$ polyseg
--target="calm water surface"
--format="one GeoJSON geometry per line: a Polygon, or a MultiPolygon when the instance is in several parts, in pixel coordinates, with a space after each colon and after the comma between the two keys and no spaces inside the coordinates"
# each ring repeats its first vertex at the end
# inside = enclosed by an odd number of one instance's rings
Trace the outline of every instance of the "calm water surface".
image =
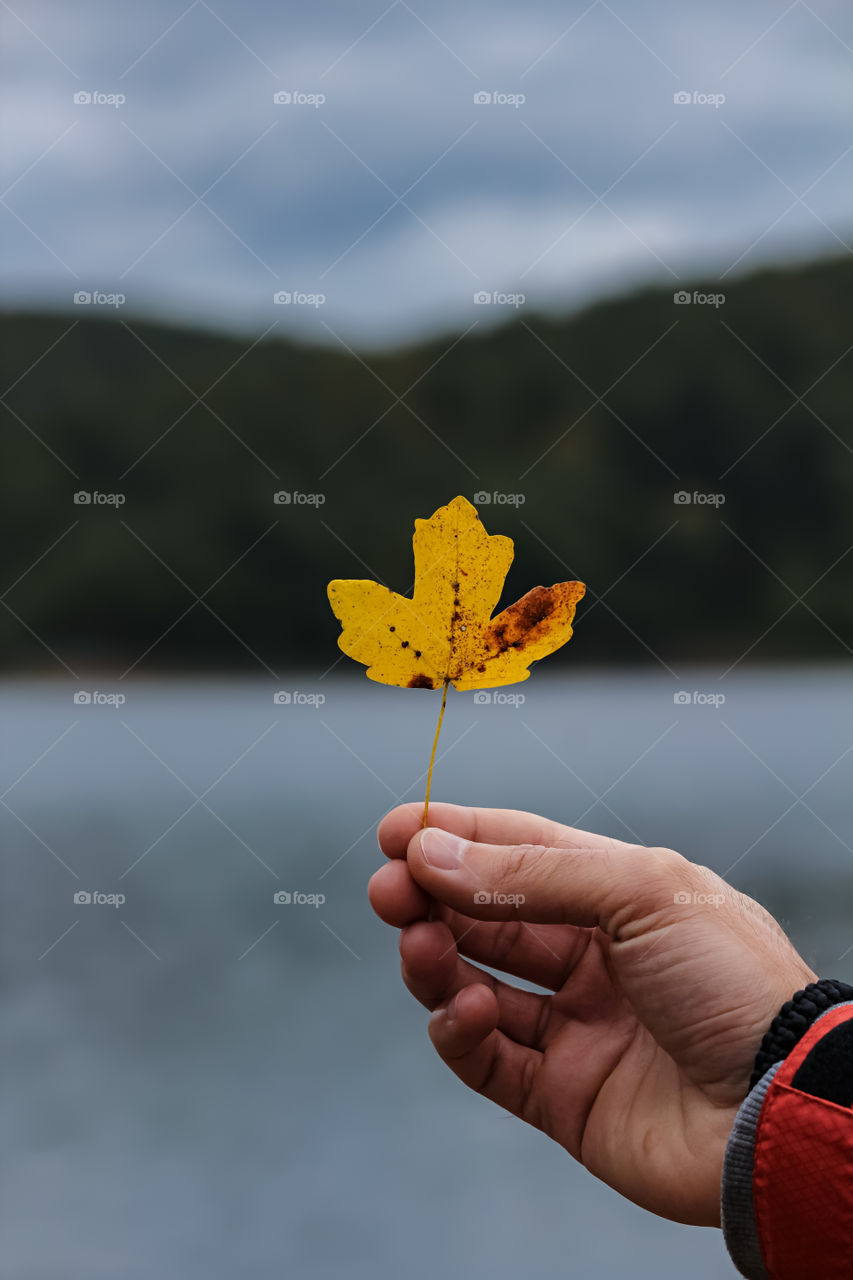
{"type": "MultiPolygon", "coordinates": [[[[20,1280],[269,1280],[279,1275],[362,1280],[583,1276],[702,1280],[733,1275],[717,1232],[681,1228],[646,1215],[588,1177],[558,1147],[463,1088],[433,1055],[424,1016],[398,982],[395,935],[367,907],[364,882],[380,860],[373,833],[378,817],[400,799],[419,799],[438,703],[433,694],[299,675],[282,682],[87,682],[86,692],[123,693],[125,704],[75,703],[70,683],[19,682],[2,685],[3,934],[3,1272],[20,1280]],[[124,895],[122,904],[74,901],[78,894],[124,895]],[[297,894],[326,896],[321,906],[295,900],[297,894]]],[[[530,809],[624,838],[674,846],[758,897],[781,918],[813,965],[827,975],[853,979],[853,674],[834,668],[717,676],[691,671],[679,688],[657,674],[538,675],[506,693],[524,693],[520,706],[451,693],[434,787],[436,798],[530,809]]]]}

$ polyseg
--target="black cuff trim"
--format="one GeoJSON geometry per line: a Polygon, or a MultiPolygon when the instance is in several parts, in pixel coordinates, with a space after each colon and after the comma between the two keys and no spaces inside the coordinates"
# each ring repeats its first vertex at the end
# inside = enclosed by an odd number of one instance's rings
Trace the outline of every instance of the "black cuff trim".
{"type": "Polygon", "coordinates": [[[751,1091],[772,1066],[787,1056],[818,1017],[832,1006],[853,1000],[853,987],[843,982],[830,979],[823,979],[817,982],[809,984],[784,1004],[765,1035],[755,1061],[754,1068],[749,1087],[751,1091]]]}
{"type": "Polygon", "coordinates": [[[853,1073],[850,1068],[853,1061],[853,1018],[833,1028],[815,1044],[792,1078],[791,1086],[805,1093],[848,1108],[853,1107],[853,1073]]]}

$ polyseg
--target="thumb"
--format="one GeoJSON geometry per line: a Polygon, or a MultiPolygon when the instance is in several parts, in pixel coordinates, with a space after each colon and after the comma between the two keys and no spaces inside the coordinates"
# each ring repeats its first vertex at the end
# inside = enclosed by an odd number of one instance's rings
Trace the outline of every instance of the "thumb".
{"type": "Polygon", "coordinates": [[[703,870],[672,850],[639,846],[591,836],[589,846],[500,845],[471,842],[435,826],[418,831],[408,845],[407,860],[412,876],[430,895],[457,911],[476,919],[567,923],[578,926],[600,927],[615,938],[644,930],[667,918],[682,917],[702,880],[703,870]]]}

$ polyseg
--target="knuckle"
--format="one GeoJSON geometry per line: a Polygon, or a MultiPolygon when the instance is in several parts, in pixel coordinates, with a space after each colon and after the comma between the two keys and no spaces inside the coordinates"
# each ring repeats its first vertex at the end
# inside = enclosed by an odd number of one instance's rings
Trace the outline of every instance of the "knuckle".
{"type": "Polygon", "coordinates": [[[664,856],[659,865],[658,892],[661,906],[674,907],[681,912],[690,907],[706,907],[711,904],[716,908],[724,907],[729,910],[734,904],[735,894],[731,887],[709,867],[694,862],[670,850],[663,850],[664,856]]]}
{"type": "Polygon", "coordinates": [[[693,901],[695,893],[699,888],[698,868],[685,857],[668,847],[637,847],[637,860],[631,859],[632,873],[628,880],[619,875],[613,889],[612,909],[607,912],[612,933],[618,937],[625,937],[656,920],[668,917],[674,908],[682,907],[693,901]]]}
{"type": "Polygon", "coordinates": [[[647,850],[647,869],[650,880],[656,892],[666,892],[672,889],[687,887],[698,887],[700,868],[678,852],[667,847],[654,847],[647,850]]]}
{"type": "Polygon", "coordinates": [[[646,851],[649,856],[653,856],[658,864],[663,868],[674,873],[682,872],[686,867],[691,867],[697,865],[692,863],[680,853],[668,847],[659,846],[650,848],[646,851]]]}

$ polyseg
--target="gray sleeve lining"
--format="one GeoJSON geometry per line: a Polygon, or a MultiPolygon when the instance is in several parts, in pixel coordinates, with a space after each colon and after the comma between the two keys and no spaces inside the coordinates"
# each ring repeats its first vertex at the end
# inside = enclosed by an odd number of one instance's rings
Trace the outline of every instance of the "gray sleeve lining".
{"type": "Polygon", "coordinates": [[[776,1063],[766,1073],[744,1101],[738,1112],[728,1141],[723,1170],[721,1212],[723,1233],[727,1249],[738,1271],[749,1280],[768,1280],[758,1240],[755,1221],[752,1189],[754,1146],[757,1123],[769,1086],[781,1063],[776,1063]]]}

